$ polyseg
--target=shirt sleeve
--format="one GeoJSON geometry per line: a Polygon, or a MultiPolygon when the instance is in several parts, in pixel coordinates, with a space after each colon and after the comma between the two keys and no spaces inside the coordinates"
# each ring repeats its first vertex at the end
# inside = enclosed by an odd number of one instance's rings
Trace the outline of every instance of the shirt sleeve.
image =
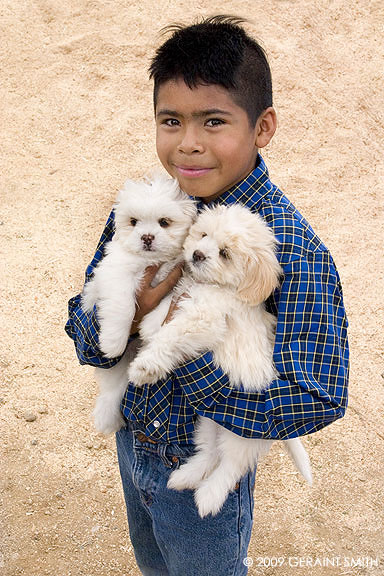
{"type": "Polygon", "coordinates": [[[347,393],[349,358],[347,335],[347,322],[339,276],[328,251],[318,251],[288,263],[284,268],[284,276],[281,287],[270,300],[269,307],[278,315],[274,353],[274,360],[279,376],[264,393],[250,393],[230,387],[228,376],[215,364],[211,353],[207,353],[192,361],[184,364],[176,370],[176,377],[190,403],[198,415],[209,417],[237,434],[251,438],[285,439],[317,431],[344,415],[347,403],[347,393]]]}
{"type": "MultiPolygon", "coordinates": [[[[68,335],[74,342],[76,351],[80,364],[86,364],[98,367],[108,368],[117,363],[120,358],[111,359],[104,357],[98,345],[99,323],[97,318],[96,305],[91,312],[86,312],[82,309],[81,302],[81,293],[69,299],[68,308],[69,317],[65,326],[65,330],[68,335]]],[[[112,210],[97,247],[96,252],[90,264],[87,268],[85,276],[85,283],[89,281],[92,277],[94,269],[103,257],[105,245],[112,239],[114,232],[114,214],[112,210]]]]}

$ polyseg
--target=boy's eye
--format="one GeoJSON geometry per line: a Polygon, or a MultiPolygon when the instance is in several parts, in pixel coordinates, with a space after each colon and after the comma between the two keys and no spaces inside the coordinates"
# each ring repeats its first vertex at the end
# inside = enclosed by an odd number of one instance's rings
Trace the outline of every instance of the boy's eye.
{"type": "Polygon", "coordinates": [[[168,126],[174,127],[172,126],[178,126],[180,124],[178,120],[173,118],[167,118],[169,119],[165,119],[162,123],[168,126]]]}
{"type": "Polygon", "coordinates": [[[207,121],[206,124],[209,127],[214,127],[219,126],[225,123],[224,122],[224,121],[220,119],[216,118],[212,118],[207,121]]]}
{"type": "Polygon", "coordinates": [[[168,219],[162,218],[158,221],[159,223],[159,224],[162,228],[166,228],[170,225],[170,221],[168,219]]]}
{"type": "Polygon", "coordinates": [[[137,219],[133,218],[131,218],[130,221],[131,226],[134,226],[132,227],[136,226],[137,222],[137,219]]]}
{"type": "Polygon", "coordinates": [[[219,252],[220,256],[225,259],[229,259],[230,258],[230,254],[228,249],[226,248],[221,248],[219,252]]]}

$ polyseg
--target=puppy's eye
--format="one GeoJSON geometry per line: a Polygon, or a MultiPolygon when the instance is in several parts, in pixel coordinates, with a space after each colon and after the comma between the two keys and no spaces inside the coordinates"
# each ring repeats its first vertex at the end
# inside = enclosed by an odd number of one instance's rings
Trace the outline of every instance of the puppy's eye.
{"type": "Polygon", "coordinates": [[[228,249],[227,248],[223,248],[219,250],[219,252],[220,256],[224,259],[228,259],[230,258],[230,254],[228,249]]]}
{"type": "Polygon", "coordinates": [[[202,238],[207,236],[207,234],[203,232],[201,235],[202,238]]]}
{"type": "Polygon", "coordinates": [[[131,226],[134,226],[132,227],[136,226],[137,222],[137,219],[133,218],[131,218],[130,221],[131,226]]]}
{"type": "Polygon", "coordinates": [[[159,224],[162,228],[166,228],[170,225],[170,221],[164,218],[162,218],[158,221],[159,223],[159,224]]]}

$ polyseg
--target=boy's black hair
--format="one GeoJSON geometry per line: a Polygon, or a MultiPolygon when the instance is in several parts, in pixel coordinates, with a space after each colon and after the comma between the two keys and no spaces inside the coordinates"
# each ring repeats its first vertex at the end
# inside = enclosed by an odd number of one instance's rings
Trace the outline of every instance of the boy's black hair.
{"type": "Polygon", "coordinates": [[[272,85],[270,69],[264,49],[239,26],[246,20],[233,16],[217,15],[188,26],[174,24],[165,28],[163,32],[172,32],[171,36],[158,48],[149,68],[150,78],[154,78],[154,104],[156,108],[159,86],[170,80],[182,79],[190,89],[200,84],[210,84],[219,85],[227,89],[236,103],[246,111],[251,125],[255,126],[258,117],[267,108],[272,105],[272,85]]]}

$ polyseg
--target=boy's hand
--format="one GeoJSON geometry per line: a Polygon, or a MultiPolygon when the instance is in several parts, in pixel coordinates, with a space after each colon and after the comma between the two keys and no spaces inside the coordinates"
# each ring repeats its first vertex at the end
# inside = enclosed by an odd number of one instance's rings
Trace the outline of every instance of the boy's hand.
{"type": "Polygon", "coordinates": [[[160,266],[151,266],[146,269],[140,290],[136,295],[136,312],[131,327],[131,334],[135,334],[138,330],[140,323],[144,316],[155,308],[160,302],[174,287],[180,278],[182,271],[182,264],[179,264],[172,270],[166,278],[155,287],[151,287],[151,283],[155,276],[160,266]]]}

